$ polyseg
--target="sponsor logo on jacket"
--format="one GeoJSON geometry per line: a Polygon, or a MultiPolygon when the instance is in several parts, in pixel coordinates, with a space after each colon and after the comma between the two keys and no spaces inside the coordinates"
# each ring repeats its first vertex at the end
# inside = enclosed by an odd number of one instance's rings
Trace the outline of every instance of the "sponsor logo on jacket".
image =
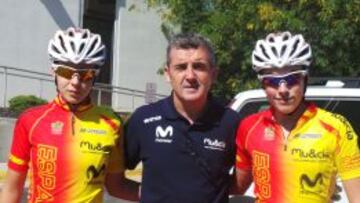
{"type": "Polygon", "coordinates": [[[168,126],[164,128],[161,126],[157,126],[155,132],[155,142],[164,143],[172,143],[173,132],[173,128],[172,126],[168,126]]]}
{"type": "Polygon", "coordinates": [[[155,116],[152,117],[146,118],[143,120],[144,124],[148,124],[148,123],[161,120],[163,118],[159,115],[155,116]]]}
{"type": "Polygon", "coordinates": [[[223,141],[219,141],[218,139],[214,139],[206,138],[203,140],[204,146],[206,149],[215,150],[224,151],[226,147],[226,143],[223,141]]]}

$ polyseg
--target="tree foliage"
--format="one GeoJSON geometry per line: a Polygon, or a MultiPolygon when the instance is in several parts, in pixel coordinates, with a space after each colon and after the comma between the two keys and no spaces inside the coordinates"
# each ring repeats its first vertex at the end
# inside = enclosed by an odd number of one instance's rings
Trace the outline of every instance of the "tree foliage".
{"type": "Polygon", "coordinates": [[[202,0],[198,1],[184,0],[147,0],[149,7],[157,8],[163,19],[163,30],[166,35],[170,35],[178,30],[185,32],[196,32],[208,37],[214,43],[220,69],[220,74],[214,90],[216,94],[229,98],[239,91],[257,86],[256,77],[251,68],[251,53],[257,40],[266,36],[269,32],[289,30],[293,33],[301,33],[312,46],[314,58],[311,71],[311,76],[359,76],[360,62],[360,0],[274,0],[270,1],[260,0],[202,0]]]}

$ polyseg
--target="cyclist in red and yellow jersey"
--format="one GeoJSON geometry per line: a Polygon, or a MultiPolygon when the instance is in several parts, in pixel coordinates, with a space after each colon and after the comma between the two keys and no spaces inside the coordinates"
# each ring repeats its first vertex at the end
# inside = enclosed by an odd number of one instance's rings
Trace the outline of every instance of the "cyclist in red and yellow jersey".
{"type": "Polygon", "coordinates": [[[104,185],[110,194],[124,199],[137,200],[137,184],[124,178],[124,163],[122,144],[123,137],[121,120],[109,109],[97,106],[92,104],[89,96],[100,67],[105,61],[105,47],[101,40],[100,35],[92,33],[88,29],[70,28],[65,31],[57,31],[53,39],[49,43],[48,50],[52,64],[58,95],[51,103],[30,109],[19,116],[15,127],[13,140],[8,165],[8,171],[2,191],[1,202],[5,203],[20,202],[26,177],[28,170],[30,183],[28,201],[32,203],[39,202],[91,202],[98,203],[103,202],[104,185]]]}
{"type": "Polygon", "coordinates": [[[341,178],[347,195],[350,202],[360,202],[360,152],[357,143],[358,138],[348,121],[340,115],[328,112],[318,107],[313,103],[306,102],[304,98],[308,77],[308,68],[311,62],[312,55],[310,45],[305,42],[302,35],[292,35],[288,32],[269,34],[266,39],[258,41],[252,55],[253,68],[256,72],[268,99],[270,105],[269,109],[250,116],[244,119],[239,126],[236,139],[237,149],[236,165],[237,187],[243,193],[253,180],[255,184],[255,194],[258,202],[274,202],[278,203],[299,202],[313,203],[330,202],[335,186],[337,175],[341,178]]]}

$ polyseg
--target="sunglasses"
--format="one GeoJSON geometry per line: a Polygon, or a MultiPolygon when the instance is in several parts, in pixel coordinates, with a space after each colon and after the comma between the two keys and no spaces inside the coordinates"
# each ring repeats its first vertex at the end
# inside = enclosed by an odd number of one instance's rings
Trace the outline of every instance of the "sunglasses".
{"type": "Polygon", "coordinates": [[[79,80],[83,81],[87,81],[91,80],[95,78],[98,72],[96,69],[76,69],[69,66],[60,65],[55,67],[54,68],[54,72],[58,75],[69,80],[73,78],[74,74],[77,74],[79,78],[79,80]]]}
{"type": "Polygon", "coordinates": [[[299,84],[303,77],[303,76],[307,75],[307,71],[305,70],[301,70],[292,72],[282,75],[276,75],[272,74],[264,75],[258,75],[259,80],[266,86],[269,86],[277,88],[279,87],[281,83],[285,83],[287,87],[291,87],[295,85],[299,84]]]}

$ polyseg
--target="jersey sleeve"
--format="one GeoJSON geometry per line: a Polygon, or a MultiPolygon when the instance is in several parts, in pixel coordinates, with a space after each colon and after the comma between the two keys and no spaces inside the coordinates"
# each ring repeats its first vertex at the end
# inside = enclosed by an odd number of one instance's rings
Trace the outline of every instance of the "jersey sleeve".
{"type": "Polygon", "coordinates": [[[14,130],[12,143],[8,162],[8,167],[13,170],[20,172],[26,172],[28,169],[28,165],[30,158],[30,153],[31,145],[30,143],[28,130],[25,125],[25,120],[24,118],[20,116],[16,123],[14,130]]]}
{"type": "Polygon", "coordinates": [[[121,173],[125,171],[125,165],[124,167],[125,162],[124,157],[123,135],[124,135],[123,131],[123,127],[121,124],[119,127],[118,136],[115,142],[115,145],[110,156],[108,170],[109,173],[116,173],[120,172],[121,173]]]}
{"type": "Polygon", "coordinates": [[[248,136],[247,133],[246,120],[243,122],[241,122],[237,130],[236,141],[236,167],[237,169],[246,170],[251,170],[252,165],[251,164],[251,157],[249,153],[246,148],[246,136],[248,136]]]}
{"type": "Polygon", "coordinates": [[[140,141],[139,137],[138,132],[139,125],[136,118],[136,111],[130,118],[126,124],[125,127],[125,131],[124,142],[125,150],[126,164],[125,164],[128,169],[134,169],[140,161],[140,141]]]}
{"type": "Polygon", "coordinates": [[[360,177],[360,151],[357,142],[358,137],[352,127],[350,123],[344,117],[340,117],[341,124],[339,129],[340,137],[338,152],[335,157],[339,175],[342,180],[347,180],[360,177]]]}

